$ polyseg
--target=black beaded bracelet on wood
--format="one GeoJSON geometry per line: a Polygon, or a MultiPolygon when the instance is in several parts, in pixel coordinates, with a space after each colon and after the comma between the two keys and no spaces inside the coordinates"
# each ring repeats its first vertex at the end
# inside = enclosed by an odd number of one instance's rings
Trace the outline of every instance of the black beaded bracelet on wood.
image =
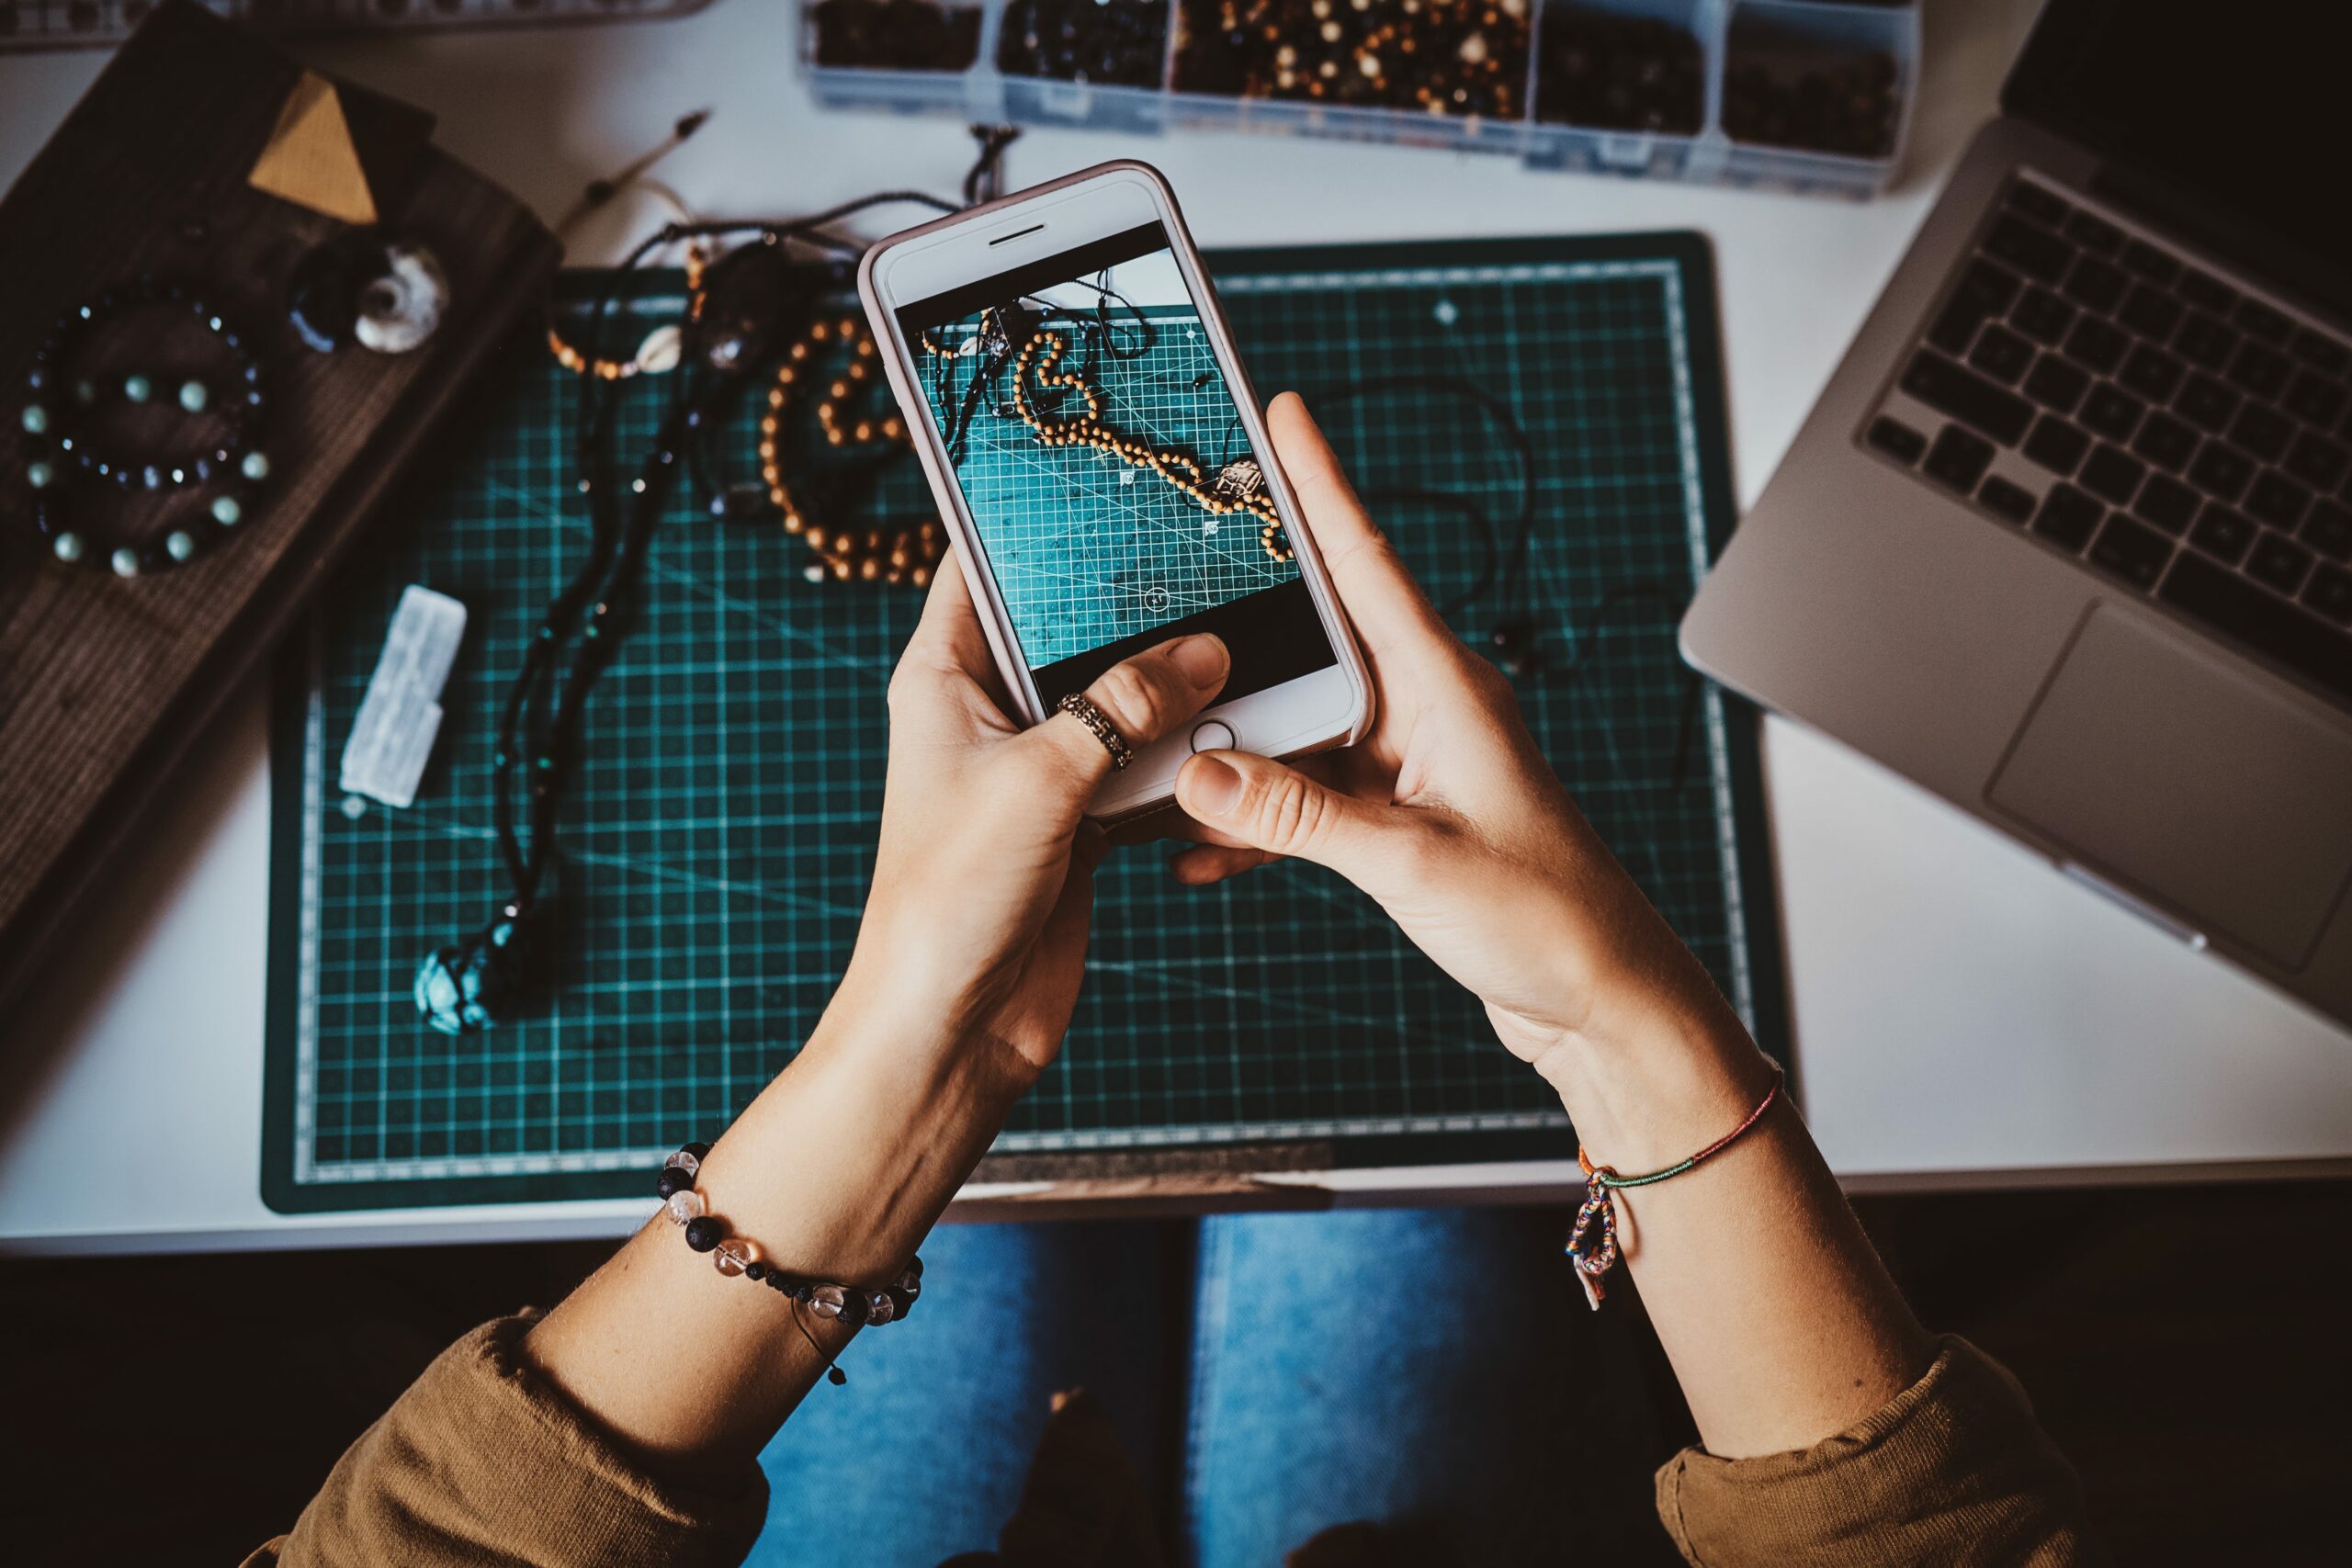
{"type": "MultiPolygon", "coordinates": [[[[856,1286],[791,1272],[764,1261],[755,1243],[729,1235],[722,1222],[710,1213],[695,1182],[708,1145],[690,1142],[670,1156],[657,1179],[656,1190],[671,1221],[683,1226],[687,1246],[695,1251],[711,1254],[720,1273],[764,1284],[823,1320],[835,1320],[853,1326],[879,1325],[906,1317],[920,1294],[923,1266],[918,1256],[889,1285],[876,1288],[856,1286]]],[[[836,1368],[833,1381],[842,1381],[836,1368]]]]}

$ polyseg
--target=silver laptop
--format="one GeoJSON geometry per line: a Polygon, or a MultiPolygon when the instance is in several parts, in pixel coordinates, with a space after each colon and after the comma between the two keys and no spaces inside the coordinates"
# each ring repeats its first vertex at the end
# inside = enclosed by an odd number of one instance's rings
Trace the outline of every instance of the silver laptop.
{"type": "Polygon", "coordinates": [[[2343,53],[2309,0],[2050,0],[2006,86],[2001,117],[1980,133],[1753,513],[1744,520],[1681,626],[1685,656],[1704,673],[1851,745],[2048,854],[2068,874],[2334,1017],[2352,1023],[2352,209],[2343,192],[2343,53]]]}

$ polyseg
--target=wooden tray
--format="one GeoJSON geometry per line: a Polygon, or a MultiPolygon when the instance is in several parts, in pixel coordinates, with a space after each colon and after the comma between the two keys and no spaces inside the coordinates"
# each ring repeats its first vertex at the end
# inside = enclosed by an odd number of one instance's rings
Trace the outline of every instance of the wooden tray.
{"type": "MultiPolygon", "coordinates": [[[[286,321],[285,285],[298,259],[341,226],[246,184],[301,67],[271,45],[185,0],[167,0],[131,38],[0,205],[0,402],[10,437],[0,445],[0,1020],[6,1019],[190,746],[283,633],[475,370],[538,298],[560,255],[553,236],[514,197],[428,144],[429,116],[345,86],[340,92],[387,231],[430,246],[450,277],[452,305],[429,343],[407,355],[308,350],[286,321]],[[180,570],[128,581],[54,562],[21,513],[28,494],[14,437],[31,358],[59,312],[114,281],[148,271],[191,278],[242,322],[264,358],[274,396],[265,440],[275,472],[238,534],[180,570]]],[[[136,498],[115,526],[144,531],[136,498]]]]}

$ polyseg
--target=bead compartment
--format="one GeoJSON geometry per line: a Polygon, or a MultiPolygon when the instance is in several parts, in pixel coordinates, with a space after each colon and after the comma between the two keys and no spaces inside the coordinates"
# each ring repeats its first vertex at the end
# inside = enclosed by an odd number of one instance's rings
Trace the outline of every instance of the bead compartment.
{"type": "MultiPolygon", "coordinates": [[[[1148,83],[1046,74],[1025,41],[1036,9],[1019,0],[987,0],[978,7],[978,62],[966,69],[933,60],[858,58],[820,46],[820,15],[876,0],[803,0],[803,81],[826,107],[933,112],[972,122],[1072,127],[1150,135],[1176,127],[1250,130],[1505,153],[1532,168],[1778,188],[1860,198],[1885,190],[1899,172],[1920,72],[1920,6],[1908,0],[1529,0],[1511,112],[1449,113],[1339,96],[1337,84],[1355,57],[1342,51],[1333,78],[1319,77],[1326,50],[1349,51],[1359,16],[1404,19],[1409,4],[1424,17],[1440,0],[1328,0],[1331,15],[1316,17],[1311,0],[1298,0],[1312,33],[1283,41],[1326,86],[1323,95],[1242,94],[1236,84],[1176,66],[1179,34],[1217,23],[1229,3],[1240,17],[1261,7],[1260,0],[1087,0],[1077,8],[1104,12],[1128,5],[1170,17],[1169,63],[1148,83]],[[1892,143],[1877,157],[1825,147],[1735,140],[1721,114],[1732,34],[1762,21],[1803,35],[1805,54],[1824,71],[1860,56],[1891,60],[1892,143]],[[1553,28],[1571,32],[1595,17],[1656,21],[1695,40],[1699,115],[1690,124],[1687,86],[1612,109],[1588,91],[1570,93],[1544,43],[1553,28]],[[1320,36],[1330,23],[1342,29],[1336,41],[1320,36]]],[[[1083,28],[1074,47],[1102,36],[1083,28]]],[[[1637,39],[1642,53],[1667,46],[1637,39]]],[[[1052,55],[1063,40],[1040,39],[1052,55]]]]}

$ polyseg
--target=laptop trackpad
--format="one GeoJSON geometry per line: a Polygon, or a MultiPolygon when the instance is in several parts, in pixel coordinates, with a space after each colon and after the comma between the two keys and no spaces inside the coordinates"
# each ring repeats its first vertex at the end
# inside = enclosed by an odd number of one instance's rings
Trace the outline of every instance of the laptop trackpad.
{"type": "Polygon", "coordinates": [[[2220,656],[2142,618],[2095,606],[1987,789],[1988,801],[2075,851],[2088,869],[2154,894],[2204,931],[2227,935],[2291,971],[2306,963],[2352,872],[2352,732],[2312,715],[2220,656]]]}

